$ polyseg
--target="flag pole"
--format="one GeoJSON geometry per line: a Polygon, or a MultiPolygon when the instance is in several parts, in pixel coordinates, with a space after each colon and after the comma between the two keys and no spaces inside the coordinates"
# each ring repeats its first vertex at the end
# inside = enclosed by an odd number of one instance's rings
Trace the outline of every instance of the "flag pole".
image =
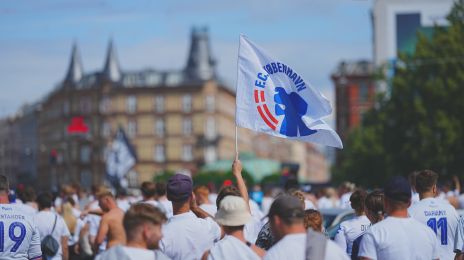
{"type": "MultiPolygon", "coordinates": [[[[236,100],[235,115],[235,160],[237,160],[239,159],[238,142],[238,135],[237,116],[237,102],[236,100]]],[[[241,33],[239,36],[239,45],[237,59],[237,64],[236,69],[237,67],[236,78],[236,83],[235,81],[236,88],[236,92],[234,93],[237,93],[238,87],[238,83],[239,67],[240,49],[240,43],[241,33]]],[[[237,96],[236,94],[236,98],[237,100],[237,96]]]]}

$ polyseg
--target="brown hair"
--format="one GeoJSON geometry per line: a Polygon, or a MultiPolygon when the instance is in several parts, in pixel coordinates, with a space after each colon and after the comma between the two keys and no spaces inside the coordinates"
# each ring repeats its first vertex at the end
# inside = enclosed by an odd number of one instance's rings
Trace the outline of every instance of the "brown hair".
{"type": "Polygon", "coordinates": [[[143,196],[146,197],[152,197],[156,195],[156,187],[155,183],[146,181],[141,184],[141,191],[143,196]]]}
{"type": "Polygon", "coordinates": [[[150,204],[146,203],[137,203],[132,205],[129,209],[125,214],[123,220],[123,224],[126,234],[128,241],[134,240],[137,235],[140,231],[139,232],[139,227],[146,223],[150,223],[156,225],[161,225],[167,220],[165,215],[157,208],[150,204]]]}
{"type": "Polygon", "coordinates": [[[315,231],[320,232],[322,232],[322,227],[323,219],[321,214],[319,211],[312,209],[307,209],[309,210],[305,210],[304,223],[304,225],[306,229],[311,228],[315,231]]]}
{"type": "Polygon", "coordinates": [[[98,199],[101,199],[105,197],[109,197],[114,198],[114,196],[111,191],[107,190],[102,190],[98,192],[96,196],[97,196],[98,199]]]}
{"type": "Polygon", "coordinates": [[[357,212],[364,212],[365,209],[364,204],[365,199],[367,195],[367,194],[364,190],[360,189],[356,189],[358,190],[354,191],[350,198],[351,207],[357,212]]]}
{"type": "Polygon", "coordinates": [[[378,219],[384,214],[384,194],[382,191],[378,190],[374,190],[367,195],[364,201],[365,206],[365,210],[367,211],[378,219]]]}
{"type": "Polygon", "coordinates": [[[305,209],[305,198],[303,192],[298,190],[294,190],[289,193],[289,195],[290,195],[298,199],[299,199],[303,209],[305,209]]]}
{"type": "Polygon", "coordinates": [[[417,192],[419,193],[423,193],[431,190],[433,186],[437,184],[438,176],[438,174],[431,170],[424,170],[419,172],[418,172],[415,179],[415,187],[417,192]]]}
{"type": "Polygon", "coordinates": [[[230,195],[234,196],[238,196],[241,197],[240,191],[234,186],[226,186],[221,188],[216,199],[216,205],[218,210],[220,206],[220,203],[225,197],[230,195]]]}

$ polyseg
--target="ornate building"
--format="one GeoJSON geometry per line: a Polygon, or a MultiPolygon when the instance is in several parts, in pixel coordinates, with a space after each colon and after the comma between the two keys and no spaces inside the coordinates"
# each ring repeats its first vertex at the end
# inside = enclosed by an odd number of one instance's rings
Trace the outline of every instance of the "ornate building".
{"type": "MultiPolygon", "coordinates": [[[[104,158],[106,148],[119,127],[124,129],[137,153],[137,162],[131,174],[135,182],[150,180],[156,172],[167,170],[187,169],[194,172],[203,164],[221,159],[229,159],[235,156],[235,91],[221,82],[218,78],[215,69],[215,62],[211,55],[207,29],[194,29],[192,32],[190,49],[186,65],[181,71],[161,71],[153,69],[131,72],[121,71],[114,43],[109,43],[106,59],[102,70],[94,73],[84,73],[77,45],[73,45],[70,64],[64,80],[42,101],[42,111],[39,116],[39,162],[38,169],[42,187],[56,186],[60,183],[73,181],[87,187],[94,183],[99,183],[103,180],[105,172],[104,158]],[[80,134],[73,134],[73,127],[81,129],[80,134]]],[[[239,143],[240,151],[253,151],[256,134],[244,129],[239,129],[239,143]]],[[[286,147],[301,146],[302,144],[279,139],[279,145],[286,151],[286,147]]],[[[295,161],[291,153],[285,153],[286,160],[295,161]]],[[[268,141],[271,137],[262,137],[268,141]]]]}

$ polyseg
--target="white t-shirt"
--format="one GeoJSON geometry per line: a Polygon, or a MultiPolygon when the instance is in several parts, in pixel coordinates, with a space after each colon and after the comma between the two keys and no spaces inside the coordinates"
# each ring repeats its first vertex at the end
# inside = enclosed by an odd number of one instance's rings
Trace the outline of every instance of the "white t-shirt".
{"type": "Polygon", "coordinates": [[[344,193],[340,198],[340,207],[343,208],[347,209],[351,209],[351,205],[350,198],[352,194],[352,192],[347,192],[349,193],[344,193]]]}
{"type": "Polygon", "coordinates": [[[115,260],[113,259],[125,260],[169,260],[169,258],[158,250],[153,251],[153,250],[138,248],[117,245],[96,256],[95,260],[115,260]]]}
{"type": "Polygon", "coordinates": [[[211,218],[202,219],[195,216],[193,212],[189,211],[189,212],[172,216],[163,227],[163,237],[160,243],[160,250],[169,257],[176,260],[200,259],[205,251],[211,248],[215,242],[219,241],[221,234],[221,230],[218,224],[211,218]]]}
{"type": "Polygon", "coordinates": [[[325,260],[348,260],[350,259],[346,253],[341,249],[340,248],[336,243],[329,239],[327,239],[325,254],[325,260]]]}
{"type": "Polygon", "coordinates": [[[50,211],[41,211],[36,214],[35,219],[40,236],[40,239],[43,240],[46,236],[51,234],[54,239],[59,243],[59,249],[57,254],[53,257],[48,259],[58,260],[62,259],[62,254],[61,237],[70,237],[70,233],[67,226],[62,217],[55,213],[50,211]],[[54,231],[53,227],[55,220],[56,215],[56,223],[54,231]]]}
{"type": "Polygon", "coordinates": [[[313,202],[309,200],[305,200],[304,203],[305,201],[305,210],[310,209],[316,209],[316,208],[313,202]]]}
{"type": "Polygon", "coordinates": [[[144,201],[140,201],[143,203],[146,203],[152,205],[160,210],[164,213],[166,214],[166,210],[163,205],[159,202],[155,200],[148,200],[144,201]]]}
{"type": "Polygon", "coordinates": [[[261,206],[261,207],[263,214],[267,215],[269,211],[270,207],[272,204],[274,200],[272,197],[269,197],[265,196],[262,201],[261,206]]]}
{"type": "Polygon", "coordinates": [[[0,251],[0,259],[5,260],[20,260],[33,259],[41,257],[40,236],[34,220],[34,216],[29,214],[21,209],[17,204],[0,204],[0,224],[3,229],[3,234],[0,234],[3,238],[3,250],[0,251]]]}
{"type": "Polygon", "coordinates": [[[411,259],[422,260],[438,259],[438,242],[434,233],[431,229],[416,220],[412,218],[407,218],[387,217],[387,218],[372,226],[368,230],[363,236],[360,246],[358,257],[365,257],[371,259],[411,259]]]}
{"type": "Polygon", "coordinates": [[[252,249],[243,242],[238,239],[234,236],[226,235],[223,239],[218,242],[211,248],[209,253],[208,260],[228,260],[226,259],[234,260],[238,259],[243,260],[257,260],[261,259],[252,249]]]}
{"type": "MultiPolygon", "coordinates": [[[[264,260],[301,259],[306,259],[306,233],[300,233],[298,234],[291,234],[287,235],[279,241],[273,246],[269,250],[264,257],[264,260]]],[[[325,251],[325,260],[349,260],[348,256],[331,240],[327,240],[325,251]]]]}
{"type": "Polygon", "coordinates": [[[165,210],[166,216],[168,219],[173,216],[173,211],[172,202],[166,199],[159,199],[158,202],[163,206],[165,210]]]}
{"type": "Polygon", "coordinates": [[[300,233],[296,234],[289,234],[284,237],[268,250],[264,258],[266,260],[299,259],[305,259],[306,237],[306,233],[300,233]]]}
{"type": "Polygon", "coordinates": [[[125,212],[129,209],[131,205],[130,204],[129,200],[127,199],[117,199],[116,202],[117,202],[117,206],[125,212]]]}
{"type": "Polygon", "coordinates": [[[327,197],[322,197],[318,200],[317,205],[318,203],[318,209],[332,208],[336,208],[340,207],[340,200],[336,199],[337,200],[333,200],[327,197]]]}
{"type": "Polygon", "coordinates": [[[366,232],[369,226],[370,226],[370,222],[368,218],[364,215],[358,216],[350,220],[345,221],[341,223],[336,235],[334,241],[341,249],[349,255],[351,255],[352,247],[354,240],[366,232]]]}
{"type": "Polygon", "coordinates": [[[205,211],[210,215],[213,217],[214,217],[217,211],[217,209],[215,205],[211,204],[201,204],[199,207],[205,211]]]}
{"type": "Polygon", "coordinates": [[[409,215],[420,222],[430,227],[435,233],[438,240],[439,247],[438,248],[438,252],[440,259],[453,259],[455,255],[454,252],[454,246],[459,216],[454,207],[447,203],[446,203],[439,199],[433,198],[428,198],[420,200],[408,209],[409,215]]]}

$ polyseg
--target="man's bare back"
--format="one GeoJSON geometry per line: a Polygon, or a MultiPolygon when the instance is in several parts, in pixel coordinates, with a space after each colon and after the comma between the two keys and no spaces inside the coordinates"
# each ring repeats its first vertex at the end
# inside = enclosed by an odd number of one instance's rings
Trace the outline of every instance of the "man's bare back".
{"type": "Polygon", "coordinates": [[[97,237],[98,244],[104,241],[105,236],[107,239],[107,249],[108,249],[116,245],[125,244],[126,240],[125,232],[123,227],[123,223],[124,211],[119,208],[114,208],[109,211],[103,215],[101,220],[99,229],[97,237]]]}
{"type": "Polygon", "coordinates": [[[109,229],[108,228],[107,239],[108,237],[107,249],[115,245],[124,244],[126,243],[126,239],[125,232],[123,227],[123,223],[124,211],[119,208],[116,208],[111,210],[103,216],[103,219],[106,219],[105,223],[108,223],[109,229]]]}

